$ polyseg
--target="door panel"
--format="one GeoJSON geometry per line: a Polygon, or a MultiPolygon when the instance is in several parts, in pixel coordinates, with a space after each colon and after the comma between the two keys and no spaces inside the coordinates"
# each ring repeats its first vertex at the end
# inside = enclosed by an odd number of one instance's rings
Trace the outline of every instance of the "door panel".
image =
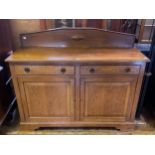
{"type": "Polygon", "coordinates": [[[24,103],[24,108],[26,116],[29,121],[68,121],[73,119],[74,117],[74,108],[73,110],[74,102],[74,81],[73,79],[68,77],[64,78],[41,77],[37,76],[38,77],[32,76],[28,76],[26,77],[22,77],[18,78],[22,94],[22,98],[24,103]]]}
{"type": "Polygon", "coordinates": [[[107,121],[111,120],[124,121],[128,118],[130,117],[131,104],[133,100],[134,96],[134,91],[137,79],[137,77],[135,76],[125,76],[121,75],[123,76],[106,76],[98,78],[88,77],[82,78],[81,81],[81,120],[92,121],[107,121]]]}

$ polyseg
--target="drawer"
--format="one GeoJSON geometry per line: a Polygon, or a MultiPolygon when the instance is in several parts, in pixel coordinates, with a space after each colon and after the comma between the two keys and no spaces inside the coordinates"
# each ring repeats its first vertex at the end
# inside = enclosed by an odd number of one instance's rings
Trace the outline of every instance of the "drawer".
{"type": "Polygon", "coordinates": [[[139,71],[140,67],[138,66],[81,66],[80,72],[82,75],[86,75],[90,74],[88,75],[99,74],[139,74],[139,71]]]}
{"type": "Polygon", "coordinates": [[[58,74],[67,75],[74,74],[74,66],[44,66],[40,65],[42,66],[25,65],[16,65],[15,68],[15,73],[18,74],[28,74],[26,75],[31,74],[48,74],[46,75],[51,74],[58,74]]]}

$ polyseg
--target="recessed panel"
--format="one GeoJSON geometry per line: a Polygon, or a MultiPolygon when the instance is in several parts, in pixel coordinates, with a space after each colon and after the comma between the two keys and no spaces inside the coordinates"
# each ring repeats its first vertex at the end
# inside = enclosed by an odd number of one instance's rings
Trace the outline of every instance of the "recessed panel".
{"type": "Polygon", "coordinates": [[[28,82],[23,85],[25,85],[26,95],[28,107],[29,112],[30,116],[53,116],[57,117],[70,116],[71,114],[71,102],[72,102],[70,97],[71,95],[70,88],[70,84],[66,82],[47,82],[49,83],[43,82],[28,82]]]}

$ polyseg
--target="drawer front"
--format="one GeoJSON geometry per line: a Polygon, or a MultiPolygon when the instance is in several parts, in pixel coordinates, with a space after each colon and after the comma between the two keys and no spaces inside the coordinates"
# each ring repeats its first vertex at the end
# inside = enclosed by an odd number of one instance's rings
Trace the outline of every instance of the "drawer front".
{"type": "Polygon", "coordinates": [[[74,74],[74,67],[72,66],[34,66],[30,65],[32,66],[28,65],[16,65],[15,68],[15,73],[19,75],[20,74],[27,74],[25,75],[32,74],[54,74],[58,75],[56,74],[63,75],[70,75],[74,74]]]}
{"type": "Polygon", "coordinates": [[[80,72],[82,75],[86,75],[90,74],[88,75],[101,74],[139,74],[140,66],[81,66],[80,72]]]}

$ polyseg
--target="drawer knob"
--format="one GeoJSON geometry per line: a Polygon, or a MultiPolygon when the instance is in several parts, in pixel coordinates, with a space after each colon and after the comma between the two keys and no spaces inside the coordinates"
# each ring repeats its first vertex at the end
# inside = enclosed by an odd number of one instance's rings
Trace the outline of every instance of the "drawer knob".
{"type": "Polygon", "coordinates": [[[131,69],[130,68],[126,68],[125,71],[126,73],[127,71],[127,73],[131,71],[131,69]]]}
{"type": "Polygon", "coordinates": [[[61,72],[64,73],[66,72],[66,69],[65,68],[61,68],[61,72]]]}
{"type": "Polygon", "coordinates": [[[28,73],[30,72],[30,68],[26,67],[25,66],[24,70],[27,74],[28,73]]]}
{"type": "Polygon", "coordinates": [[[95,71],[94,67],[93,69],[92,67],[89,71],[91,72],[89,73],[94,73],[95,71]]]}

